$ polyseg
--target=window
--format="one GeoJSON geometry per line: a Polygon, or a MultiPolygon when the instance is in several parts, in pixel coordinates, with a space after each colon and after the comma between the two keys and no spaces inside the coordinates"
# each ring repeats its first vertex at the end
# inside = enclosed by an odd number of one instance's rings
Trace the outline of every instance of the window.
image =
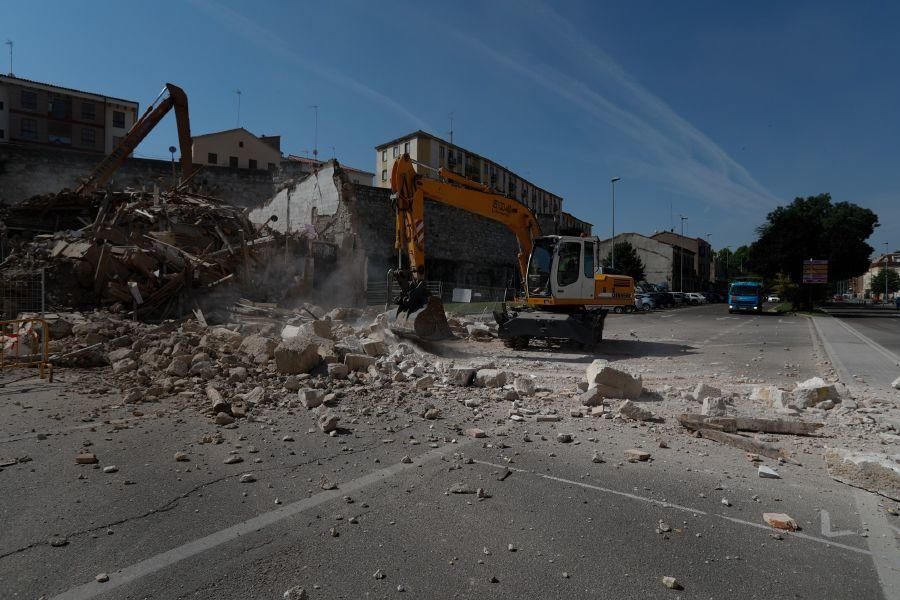
{"type": "Polygon", "coordinates": [[[387,170],[385,169],[386,170],[382,170],[381,176],[381,180],[383,181],[387,181],[387,170]]]}
{"type": "Polygon", "coordinates": [[[31,91],[21,90],[21,104],[23,109],[28,110],[37,110],[37,96],[35,92],[31,91]]]}
{"type": "Polygon", "coordinates": [[[37,121],[34,119],[23,118],[20,122],[21,131],[20,131],[22,139],[33,140],[37,140],[37,121]]]}
{"type": "Polygon", "coordinates": [[[62,120],[65,119],[70,119],[72,115],[71,98],[67,96],[57,95],[51,95],[49,102],[49,108],[48,112],[51,117],[62,120]]]}
{"type": "Polygon", "coordinates": [[[92,148],[95,147],[96,142],[95,135],[95,129],[88,127],[86,127],[81,129],[81,143],[83,146],[92,148]]]}
{"type": "Polygon", "coordinates": [[[409,142],[405,142],[407,143],[404,143],[404,153],[408,154],[410,145],[409,142]]]}
{"type": "Polygon", "coordinates": [[[238,144],[239,147],[242,148],[244,147],[244,143],[243,141],[239,141],[238,144]]]}
{"type": "Polygon", "coordinates": [[[249,159],[248,162],[248,168],[253,169],[257,169],[257,160],[255,159],[249,159]]]}
{"type": "Polygon", "coordinates": [[[92,102],[82,102],[81,109],[81,116],[82,120],[94,121],[96,117],[96,111],[95,113],[96,105],[92,102]]]}
{"type": "Polygon", "coordinates": [[[383,149],[381,153],[381,160],[384,162],[388,161],[387,160],[387,150],[385,149],[383,149]]]}
{"type": "Polygon", "coordinates": [[[229,167],[234,168],[238,168],[238,157],[234,156],[230,156],[229,159],[229,167]]]}
{"type": "Polygon", "coordinates": [[[590,279],[593,279],[595,270],[594,263],[594,242],[584,242],[584,275],[590,279]]]}
{"type": "Polygon", "coordinates": [[[441,146],[439,148],[439,158],[440,164],[442,167],[445,163],[445,147],[441,146]]]}
{"type": "Polygon", "coordinates": [[[112,123],[113,127],[120,128],[124,129],[125,125],[125,113],[122,111],[113,111],[113,118],[112,123]]]}
{"type": "Polygon", "coordinates": [[[0,101],[0,110],[4,110],[4,102],[2,101],[0,101]]]}
{"type": "Polygon", "coordinates": [[[559,286],[567,286],[575,283],[579,280],[581,248],[582,244],[578,242],[565,242],[561,244],[558,257],[558,265],[557,282],[559,286]]]}
{"type": "Polygon", "coordinates": [[[216,165],[218,161],[217,153],[210,153],[212,152],[208,153],[208,157],[207,162],[212,165],[216,165]]]}
{"type": "Polygon", "coordinates": [[[5,139],[5,131],[2,129],[0,129],[0,139],[5,139]]]}
{"type": "Polygon", "coordinates": [[[392,151],[393,158],[397,158],[399,155],[399,146],[394,146],[393,149],[393,153],[392,151]]]}

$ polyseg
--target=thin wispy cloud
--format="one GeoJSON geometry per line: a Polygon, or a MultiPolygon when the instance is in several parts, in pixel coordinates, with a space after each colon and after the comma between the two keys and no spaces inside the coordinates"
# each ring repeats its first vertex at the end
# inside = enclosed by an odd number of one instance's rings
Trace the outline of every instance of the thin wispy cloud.
{"type": "Polygon", "coordinates": [[[520,3],[519,14],[527,14],[540,24],[539,30],[549,46],[564,52],[566,47],[578,48],[565,63],[579,67],[578,73],[570,73],[551,66],[532,56],[510,55],[469,34],[451,29],[448,33],[480,55],[489,57],[500,65],[525,77],[611,128],[618,130],[633,141],[633,156],[622,160],[631,175],[655,181],[686,197],[729,208],[755,209],[777,205],[778,199],[723,149],[622,69],[618,63],[584,36],[575,26],[553,10],[540,2],[532,2],[524,9],[520,3]],[[600,90],[614,89],[618,97],[615,101],[600,90]]]}
{"type": "Polygon", "coordinates": [[[428,125],[424,120],[392,98],[376,90],[365,83],[334,68],[311,60],[295,51],[288,42],[273,32],[247,17],[228,7],[206,0],[191,0],[192,4],[199,8],[249,42],[277,57],[313,74],[322,79],[375,102],[420,129],[427,129],[428,125]]]}

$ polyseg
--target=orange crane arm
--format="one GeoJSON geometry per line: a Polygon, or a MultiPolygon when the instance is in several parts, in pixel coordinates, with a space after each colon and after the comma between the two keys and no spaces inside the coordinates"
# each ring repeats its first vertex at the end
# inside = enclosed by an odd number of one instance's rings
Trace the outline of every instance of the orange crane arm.
{"type": "Polygon", "coordinates": [[[98,164],[78,189],[77,193],[88,193],[104,186],[125,160],[145,138],[170,110],[174,107],[181,155],[182,177],[185,181],[193,173],[192,154],[192,140],[190,130],[187,96],[181,88],[168,82],[163,91],[154,103],[150,105],[142,116],[121,140],[117,147],[98,164]],[[159,100],[165,93],[165,98],[159,100]]]}
{"type": "Polygon", "coordinates": [[[444,169],[439,169],[439,176],[454,183],[449,183],[420,177],[416,174],[413,163],[408,154],[404,154],[393,166],[391,177],[391,188],[395,195],[397,207],[395,248],[408,254],[411,271],[416,272],[425,267],[425,236],[424,207],[426,198],[488,218],[503,224],[515,234],[519,245],[518,262],[523,282],[527,279],[528,260],[533,246],[533,240],[541,235],[540,227],[533,213],[521,203],[494,192],[486,186],[470,180],[444,169]]]}

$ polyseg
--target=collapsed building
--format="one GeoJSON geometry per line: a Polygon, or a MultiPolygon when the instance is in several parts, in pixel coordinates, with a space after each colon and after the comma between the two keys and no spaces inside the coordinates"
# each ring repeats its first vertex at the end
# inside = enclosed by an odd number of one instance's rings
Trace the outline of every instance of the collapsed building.
{"type": "MultiPolygon", "coordinates": [[[[314,280],[351,298],[376,297],[371,291],[381,289],[387,280],[387,271],[398,263],[395,247],[395,213],[390,190],[353,182],[338,162],[332,160],[310,175],[292,182],[265,203],[249,212],[250,220],[260,226],[265,225],[282,234],[303,233],[312,239],[314,246],[333,245],[335,253],[345,258],[334,265],[324,264],[330,276],[315,276],[314,280]]],[[[516,258],[518,249],[514,234],[501,224],[450,206],[427,201],[425,220],[426,269],[428,280],[445,284],[442,293],[449,297],[453,287],[502,289],[515,286],[518,278],[516,258]]],[[[317,261],[315,269],[322,270],[317,261]]]]}

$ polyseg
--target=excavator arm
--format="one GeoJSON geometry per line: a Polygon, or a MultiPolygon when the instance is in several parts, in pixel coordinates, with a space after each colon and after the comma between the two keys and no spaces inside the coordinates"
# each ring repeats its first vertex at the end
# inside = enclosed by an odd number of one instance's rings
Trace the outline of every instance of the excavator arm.
{"type": "Polygon", "coordinates": [[[77,193],[89,193],[103,187],[126,159],[146,137],[170,110],[174,108],[181,154],[182,178],[186,180],[193,172],[191,139],[187,96],[181,88],[168,82],[163,91],[128,132],[113,151],[102,160],[78,188],[77,193]]]}
{"type": "Polygon", "coordinates": [[[420,277],[424,274],[425,256],[425,236],[424,207],[426,198],[482,216],[503,224],[513,232],[517,239],[519,250],[517,258],[521,276],[524,282],[527,277],[528,260],[535,238],[541,235],[540,227],[533,213],[522,204],[492,191],[488,187],[443,169],[438,169],[439,176],[447,182],[419,177],[415,171],[413,161],[405,154],[392,167],[391,184],[397,206],[395,248],[408,255],[410,269],[414,277],[420,277]]]}

